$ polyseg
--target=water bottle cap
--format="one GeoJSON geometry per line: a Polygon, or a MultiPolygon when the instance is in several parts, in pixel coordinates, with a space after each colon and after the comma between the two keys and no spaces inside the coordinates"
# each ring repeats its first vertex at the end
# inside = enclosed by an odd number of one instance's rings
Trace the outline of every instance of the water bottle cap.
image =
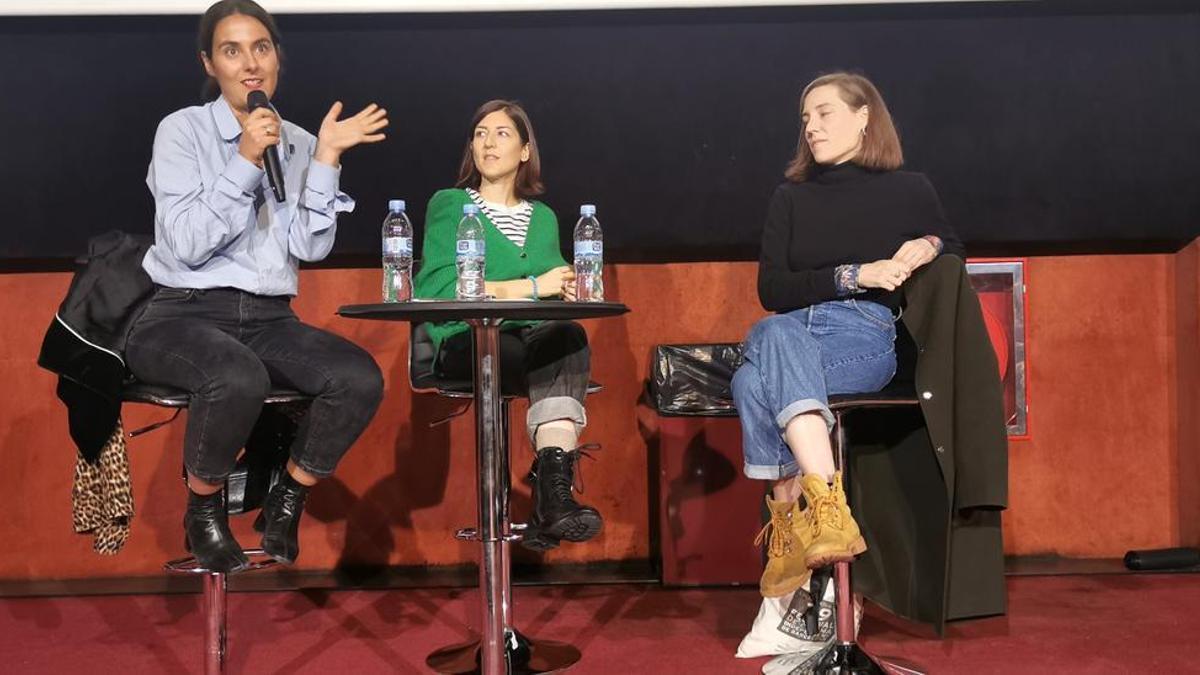
{"type": "Polygon", "coordinates": [[[388,201],[388,208],[390,212],[404,212],[406,208],[406,202],[403,200],[397,199],[393,199],[388,201]]]}
{"type": "Polygon", "coordinates": [[[580,215],[584,217],[595,216],[596,212],[596,207],[592,204],[583,204],[580,208],[580,215]]]}
{"type": "Polygon", "coordinates": [[[462,211],[464,216],[469,215],[478,215],[479,211],[479,206],[473,203],[469,203],[463,205],[462,211]]]}

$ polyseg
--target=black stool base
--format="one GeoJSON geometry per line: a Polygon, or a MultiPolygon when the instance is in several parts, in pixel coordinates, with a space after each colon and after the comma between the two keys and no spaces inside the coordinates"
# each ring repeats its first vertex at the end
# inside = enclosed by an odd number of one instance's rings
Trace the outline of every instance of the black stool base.
{"type": "Polygon", "coordinates": [[[856,643],[842,644],[834,643],[813,670],[814,675],[924,675],[924,671],[912,664],[898,659],[871,656],[856,643]]]}
{"type": "MultiPolygon", "coordinates": [[[[507,642],[506,657],[509,666],[507,672],[513,675],[523,675],[552,672],[569,668],[581,659],[581,651],[566,643],[531,639],[516,631],[512,631],[507,642]]],[[[425,662],[434,672],[455,675],[481,674],[480,655],[480,639],[469,642],[445,647],[430,654],[425,662]]]]}

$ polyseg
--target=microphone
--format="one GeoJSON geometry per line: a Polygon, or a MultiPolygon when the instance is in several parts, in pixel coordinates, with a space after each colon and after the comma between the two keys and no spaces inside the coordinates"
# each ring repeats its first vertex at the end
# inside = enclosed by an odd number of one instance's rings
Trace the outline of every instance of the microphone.
{"type": "MultiPolygon", "coordinates": [[[[264,165],[268,180],[277,202],[283,203],[286,199],[284,179],[279,157],[277,145],[271,145],[266,148],[263,155],[264,165]]],[[[248,95],[247,104],[248,111],[252,112],[258,108],[269,107],[269,101],[265,93],[260,90],[251,90],[248,95]]]]}

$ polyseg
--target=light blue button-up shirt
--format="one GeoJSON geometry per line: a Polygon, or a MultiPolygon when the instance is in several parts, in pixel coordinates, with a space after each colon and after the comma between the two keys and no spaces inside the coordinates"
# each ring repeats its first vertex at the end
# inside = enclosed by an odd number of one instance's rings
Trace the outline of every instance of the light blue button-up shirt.
{"type": "Polygon", "coordinates": [[[285,203],[276,202],[263,171],[238,153],[241,127],[227,101],[220,96],[213,102],[180,110],[164,118],[157,130],[147,182],[156,204],[155,239],[142,264],[154,283],[177,288],[233,287],[261,295],[296,295],[298,262],[323,260],[334,244],[337,213],[354,210],[354,200],[338,190],[340,170],[313,160],[317,138],[295,124],[283,121],[279,148],[287,195],[285,203]]]}

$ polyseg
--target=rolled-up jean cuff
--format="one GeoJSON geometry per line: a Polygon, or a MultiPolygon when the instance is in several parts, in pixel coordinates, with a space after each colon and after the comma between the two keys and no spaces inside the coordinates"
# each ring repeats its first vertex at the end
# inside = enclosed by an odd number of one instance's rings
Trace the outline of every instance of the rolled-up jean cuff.
{"type": "Polygon", "coordinates": [[[797,415],[813,412],[820,412],[826,423],[828,431],[832,431],[834,424],[834,417],[826,404],[815,399],[801,399],[786,406],[776,417],[776,422],[781,432],[785,429],[788,423],[797,415]]]}
{"type": "Polygon", "coordinates": [[[293,456],[292,460],[296,465],[298,467],[315,478],[322,479],[330,477],[334,472],[334,468],[326,469],[320,469],[305,461],[297,460],[293,456]]]}
{"type": "Polygon", "coordinates": [[[230,471],[220,476],[206,472],[198,471],[192,466],[187,466],[186,469],[189,476],[195,477],[201,481],[210,485],[221,485],[225,483],[232,472],[232,466],[230,471]]]}
{"type": "Polygon", "coordinates": [[[537,428],[542,424],[559,420],[569,420],[574,423],[576,435],[580,435],[587,424],[586,413],[582,404],[574,398],[569,396],[553,396],[541,400],[530,406],[526,417],[527,428],[531,441],[535,441],[537,428]]]}
{"type": "Polygon", "coordinates": [[[779,480],[791,477],[799,473],[799,467],[797,462],[792,461],[783,465],[762,465],[744,464],[744,475],[749,478],[759,480],[779,480]]]}

